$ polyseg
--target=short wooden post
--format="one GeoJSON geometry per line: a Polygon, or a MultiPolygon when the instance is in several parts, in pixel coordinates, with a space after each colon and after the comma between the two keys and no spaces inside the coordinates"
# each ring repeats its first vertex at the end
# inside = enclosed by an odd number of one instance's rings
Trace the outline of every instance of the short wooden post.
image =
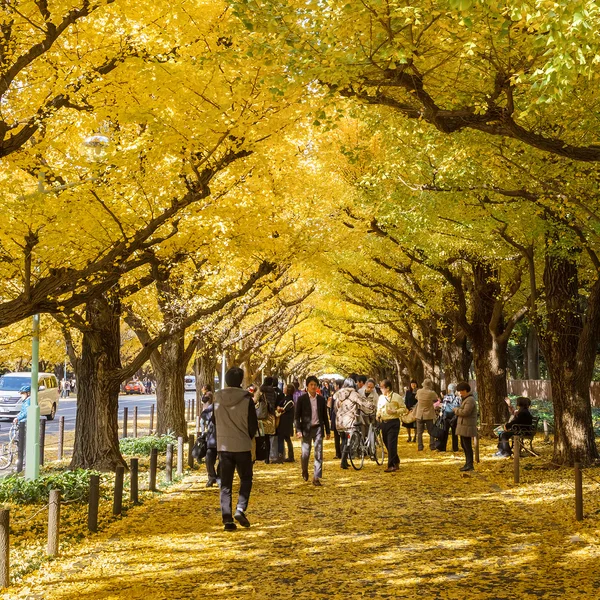
{"type": "Polygon", "coordinates": [[[184,439],[180,436],[178,439],[177,462],[177,476],[183,476],[184,450],[184,439]]]}
{"type": "Polygon", "coordinates": [[[64,453],[64,435],[65,417],[61,416],[59,419],[58,440],[58,452],[57,459],[62,461],[64,453]]]}
{"type": "Polygon", "coordinates": [[[48,556],[56,557],[59,553],[59,540],[60,518],[60,507],[61,497],[60,490],[50,490],[49,495],[48,530],[47,551],[48,556]]]}
{"type": "Polygon", "coordinates": [[[478,432],[474,439],[474,449],[475,461],[476,463],[480,463],[480,450],[479,439],[479,435],[478,432]]]}
{"type": "Polygon", "coordinates": [[[23,421],[18,424],[17,456],[17,460],[16,469],[17,473],[22,472],[24,467],[25,448],[26,442],[26,423],[27,422],[23,421]]]}
{"type": "Polygon", "coordinates": [[[46,420],[46,418],[42,417],[44,418],[40,418],[39,439],[39,446],[40,458],[39,460],[40,466],[44,466],[45,444],[46,420]]]}
{"type": "Polygon", "coordinates": [[[584,517],[583,508],[583,498],[582,479],[582,475],[581,466],[579,462],[574,462],[575,484],[575,494],[576,516],[576,521],[582,521],[584,517]]]}
{"type": "Polygon", "coordinates": [[[546,442],[550,441],[549,440],[549,428],[547,420],[543,420],[544,440],[546,442]]]}
{"type": "Polygon", "coordinates": [[[149,435],[152,435],[153,431],[154,419],[154,414],[155,406],[153,403],[150,408],[150,412],[149,429],[149,435]]]}
{"type": "Polygon", "coordinates": [[[158,448],[152,448],[150,458],[149,483],[149,490],[152,492],[156,492],[156,478],[157,474],[158,452],[158,448]]]}
{"type": "Polygon", "coordinates": [[[119,464],[116,468],[115,477],[114,489],[113,508],[113,516],[119,516],[122,512],[123,485],[124,481],[124,466],[119,464]]]}
{"type": "Polygon", "coordinates": [[[90,475],[88,505],[88,528],[90,532],[98,532],[98,513],[100,490],[100,480],[99,475],[90,475]]]}
{"type": "Polygon", "coordinates": [[[173,457],[173,444],[167,444],[166,453],[166,459],[165,476],[166,482],[172,482],[173,457]]]}
{"type": "Polygon", "coordinates": [[[138,407],[134,405],[133,419],[132,432],[132,436],[135,438],[139,437],[138,436],[138,407]]]}
{"type": "Polygon", "coordinates": [[[8,587],[10,583],[10,536],[9,532],[10,518],[9,509],[0,509],[0,589],[8,587]]]}
{"type": "Polygon", "coordinates": [[[193,470],[194,464],[194,459],[192,455],[195,439],[193,434],[189,434],[188,441],[188,467],[193,470]]]}
{"type": "Polygon", "coordinates": [[[138,483],[139,473],[139,458],[131,458],[130,463],[130,501],[135,505],[139,504],[139,487],[138,483]]]}
{"type": "Polygon", "coordinates": [[[520,437],[515,435],[513,439],[514,440],[513,445],[513,455],[514,477],[514,483],[519,485],[520,481],[520,437]]]}
{"type": "Polygon", "coordinates": [[[123,439],[128,437],[127,433],[128,417],[128,407],[125,406],[123,409],[123,431],[122,435],[123,439]]]}

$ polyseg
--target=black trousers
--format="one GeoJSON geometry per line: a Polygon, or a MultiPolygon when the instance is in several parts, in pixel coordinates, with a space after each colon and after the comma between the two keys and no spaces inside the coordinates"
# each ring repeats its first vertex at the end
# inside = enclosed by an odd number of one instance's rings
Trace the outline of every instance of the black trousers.
{"type": "Polygon", "coordinates": [[[287,454],[288,454],[287,458],[290,460],[294,460],[294,452],[293,443],[290,435],[286,435],[282,433],[278,433],[278,452],[280,457],[282,458],[284,453],[284,444],[287,445],[287,454]]]}
{"type": "Polygon", "coordinates": [[[218,473],[215,469],[216,462],[218,453],[216,448],[208,448],[206,454],[206,465],[207,473],[209,481],[216,481],[218,477],[218,473]]]}
{"type": "Polygon", "coordinates": [[[335,451],[336,457],[341,457],[342,453],[341,444],[341,439],[342,439],[339,432],[335,429],[333,431],[334,435],[335,451]]]}
{"type": "Polygon", "coordinates": [[[240,486],[237,504],[237,510],[245,512],[247,508],[252,487],[253,468],[251,452],[232,452],[220,451],[219,454],[221,481],[220,500],[223,523],[232,522],[232,488],[234,472],[237,471],[240,481],[240,486]]]}
{"type": "Polygon", "coordinates": [[[461,444],[465,454],[465,467],[473,468],[473,464],[474,460],[473,455],[472,438],[470,437],[460,436],[461,444]]]}
{"type": "Polygon", "coordinates": [[[456,424],[445,431],[443,435],[438,440],[436,444],[436,449],[445,453],[447,449],[447,443],[451,432],[452,444],[452,451],[456,453],[459,449],[459,440],[456,434],[456,424]]]}
{"type": "Polygon", "coordinates": [[[508,456],[512,455],[512,452],[509,440],[515,435],[512,431],[504,431],[500,436],[498,446],[499,451],[508,456]]]}
{"type": "Polygon", "coordinates": [[[399,418],[381,422],[381,429],[384,443],[386,447],[388,455],[388,468],[396,466],[400,464],[400,460],[398,454],[398,439],[400,428],[400,422],[399,418]]]}

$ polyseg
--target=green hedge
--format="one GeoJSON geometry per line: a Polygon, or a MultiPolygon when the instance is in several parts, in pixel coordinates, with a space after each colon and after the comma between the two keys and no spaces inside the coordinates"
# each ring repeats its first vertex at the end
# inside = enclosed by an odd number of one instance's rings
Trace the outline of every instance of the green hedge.
{"type": "Polygon", "coordinates": [[[170,434],[159,436],[153,435],[135,438],[122,438],[119,443],[121,454],[132,456],[150,455],[152,449],[157,448],[159,452],[166,452],[167,443],[176,444],[176,439],[170,434]]]}
{"type": "Polygon", "coordinates": [[[0,480],[0,502],[8,502],[16,504],[43,503],[48,501],[50,490],[60,490],[62,501],[77,501],[86,502],[88,497],[90,475],[99,473],[97,471],[81,469],[41,475],[37,480],[27,480],[21,475],[13,474],[0,480]]]}

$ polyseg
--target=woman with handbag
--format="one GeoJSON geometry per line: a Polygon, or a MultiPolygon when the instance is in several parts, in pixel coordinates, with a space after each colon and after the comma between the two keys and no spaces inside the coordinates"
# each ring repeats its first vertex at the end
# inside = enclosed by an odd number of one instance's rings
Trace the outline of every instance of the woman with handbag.
{"type": "Polygon", "coordinates": [[[285,462],[294,462],[294,451],[292,439],[294,432],[294,410],[295,404],[293,400],[293,396],[296,388],[291,384],[286,384],[284,391],[285,395],[280,398],[276,409],[279,420],[276,431],[277,435],[279,460],[285,462]],[[287,445],[287,458],[283,459],[284,451],[284,444],[287,445]]]}
{"type": "MultiPolygon", "coordinates": [[[[440,452],[446,452],[448,439],[451,431],[452,439],[452,452],[458,452],[459,448],[458,437],[456,433],[457,418],[452,409],[460,406],[461,399],[456,393],[456,384],[452,383],[448,385],[447,393],[442,400],[440,412],[440,421],[441,430],[440,435],[436,435],[437,440],[436,445],[436,450],[440,452]]],[[[434,434],[436,433],[435,426],[434,427],[434,434]]]]}
{"type": "Polygon", "coordinates": [[[387,450],[388,458],[388,465],[384,472],[388,473],[399,470],[400,459],[398,455],[398,439],[400,428],[400,417],[407,412],[405,407],[399,394],[395,393],[392,388],[392,382],[387,379],[380,382],[380,387],[382,392],[378,400],[376,417],[381,423],[381,430],[384,443],[387,450]]]}
{"type": "Polygon", "coordinates": [[[217,447],[216,430],[214,420],[212,394],[200,416],[200,422],[201,434],[204,438],[206,443],[206,455],[205,455],[208,480],[205,487],[212,487],[219,482],[218,472],[215,468],[217,457],[217,447]]]}
{"type": "MultiPolygon", "coordinates": [[[[410,384],[410,388],[406,390],[404,402],[406,408],[410,414],[413,409],[417,404],[416,393],[418,389],[418,384],[416,380],[411,380],[410,384]]],[[[402,420],[402,426],[406,428],[408,436],[407,443],[416,442],[416,431],[415,433],[416,426],[414,418],[407,418],[402,420]]]]}

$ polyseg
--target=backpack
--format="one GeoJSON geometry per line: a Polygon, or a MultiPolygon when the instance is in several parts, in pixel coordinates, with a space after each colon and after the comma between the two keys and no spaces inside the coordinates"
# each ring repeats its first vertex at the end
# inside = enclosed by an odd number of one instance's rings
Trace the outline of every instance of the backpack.
{"type": "Polygon", "coordinates": [[[192,457],[199,461],[206,457],[207,451],[207,441],[205,435],[200,435],[197,440],[192,450],[192,457]]]}
{"type": "Polygon", "coordinates": [[[259,391],[255,400],[255,404],[257,417],[258,420],[266,420],[269,415],[269,409],[267,401],[263,393],[259,391]]]}

